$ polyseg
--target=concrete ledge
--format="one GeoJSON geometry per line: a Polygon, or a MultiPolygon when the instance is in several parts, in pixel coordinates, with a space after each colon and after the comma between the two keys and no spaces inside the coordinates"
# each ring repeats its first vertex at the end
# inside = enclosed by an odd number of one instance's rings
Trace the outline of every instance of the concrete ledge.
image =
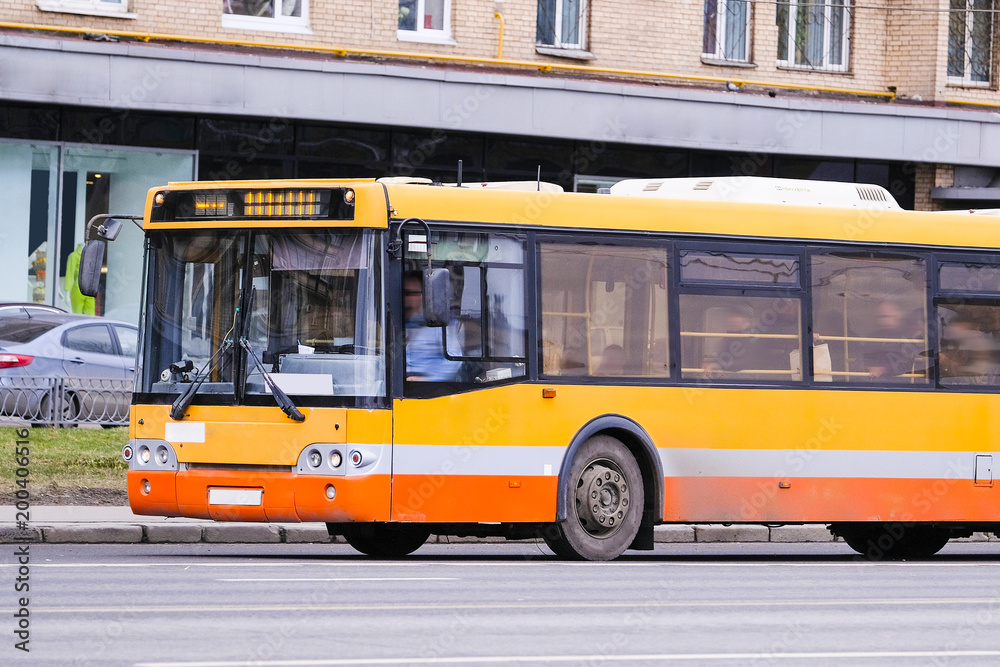
{"type": "Polygon", "coordinates": [[[331,538],[325,526],[286,526],[284,529],[284,542],[289,543],[327,543],[331,542],[331,538]]]}
{"type": "Polygon", "coordinates": [[[695,528],[687,525],[663,525],[654,527],[654,543],[683,543],[695,541],[695,528]]]}
{"type": "Polygon", "coordinates": [[[280,527],[272,524],[255,524],[224,523],[220,524],[208,524],[204,526],[203,541],[211,543],[278,543],[282,541],[280,527]]]}
{"type": "Polygon", "coordinates": [[[150,524],[145,527],[145,533],[146,541],[150,543],[194,543],[201,542],[203,537],[203,526],[196,524],[150,524]]]}
{"type": "Polygon", "coordinates": [[[139,525],[109,525],[91,524],[87,525],[60,525],[41,528],[45,543],[141,543],[143,539],[143,527],[139,525]]]}
{"type": "Polygon", "coordinates": [[[790,543],[799,542],[827,542],[834,541],[834,537],[825,525],[793,525],[789,526],[781,526],[769,528],[769,541],[790,543]]]}
{"type": "Polygon", "coordinates": [[[37,542],[41,542],[43,538],[42,529],[33,526],[23,529],[19,529],[14,526],[0,526],[0,543],[37,542]]]}
{"type": "Polygon", "coordinates": [[[730,526],[714,525],[702,525],[694,527],[696,542],[765,542],[769,541],[770,534],[767,526],[755,525],[734,525],[730,526]]]}

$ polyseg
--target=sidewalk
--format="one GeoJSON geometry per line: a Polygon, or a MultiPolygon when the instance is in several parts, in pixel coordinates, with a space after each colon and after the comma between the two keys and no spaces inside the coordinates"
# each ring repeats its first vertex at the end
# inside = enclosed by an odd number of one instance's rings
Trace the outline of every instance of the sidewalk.
{"type": "MultiPolygon", "coordinates": [[[[128,506],[37,506],[31,508],[27,529],[19,529],[15,522],[15,507],[3,506],[0,510],[0,544],[25,541],[52,543],[191,543],[344,543],[340,536],[331,540],[323,523],[260,523],[214,522],[209,520],[140,516],[133,514],[128,506]]],[[[655,527],[655,542],[660,543],[722,542],[770,542],[791,543],[835,541],[824,525],[793,525],[774,527],[755,525],[663,525],[655,527]]],[[[461,538],[450,536],[432,536],[429,543],[450,543],[504,541],[503,538],[461,538]]],[[[963,538],[959,541],[1000,541],[991,534],[977,533],[970,538],[963,538]]]]}
{"type": "MultiPolygon", "coordinates": [[[[255,523],[217,522],[196,519],[137,516],[127,507],[89,506],[36,506],[31,508],[27,530],[18,529],[15,522],[15,507],[0,507],[0,544],[24,540],[27,535],[32,542],[61,543],[267,543],[343,542],[342,537],[331,540],[323,523],[255,523]]],[[[782,527],[703,525],[668,525],[656,527],[655,541],[662,543],[705,542],[816,542],[834,541],[832,535],[822,526],[786,526],[782,527]]],[[[443,543],[499,541],[503,538],[460,538],[449,536],[432,536],[431,542],[443,543]]]]}

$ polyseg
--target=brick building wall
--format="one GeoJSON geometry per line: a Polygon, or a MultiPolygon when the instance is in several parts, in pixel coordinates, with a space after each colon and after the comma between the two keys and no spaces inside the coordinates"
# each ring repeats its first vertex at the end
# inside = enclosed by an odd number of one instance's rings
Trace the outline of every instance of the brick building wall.
{"type": "Polygon", "coordinates": [[[759,81],[776,86],[786,84],[819,88],[885,92],[893,86],[901,98],[926,102],[950,100],[1000,104],[997,88],[947,86],[948,0],[875,0],[854,7],[850,44],[850,65],[846,73],[778,67],[778,33],[775,2],[755,2],[752,9],[750,67],[701,62],[705,0],[653,1],[591,0],[587,25],[590,60],[560,58],[535,51],[536,5],[535,0],[453,0],[451,7],[452,45],[399,39],[397,35],[398,3],[394,0],[339,0],[335,2],[311,2],[308,9],[310,34],[229,28],[223,27],[223,0],[209,2],[132,0],[129,9],[136,18],[111,18],[40,10],[35,0],[8,0],[0,3],[0,13],[6,23],[85,28],[93,32],[114,31],[148,32],[253,43],[346,48],[489,59],[497,56],[501,23],[494,15],[500,9],[504,15],[503,59],[649,71],[700,77],[759,81]]]}

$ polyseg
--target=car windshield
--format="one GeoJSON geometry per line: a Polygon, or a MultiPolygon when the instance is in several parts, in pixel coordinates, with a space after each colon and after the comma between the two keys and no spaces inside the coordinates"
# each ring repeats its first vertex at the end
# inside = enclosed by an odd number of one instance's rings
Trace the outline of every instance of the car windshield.
{"type": "Polygon", "coordinates": [[[14,318],[0,317],[0,340],[16,343],[26,343],[34,340],[43,334],[60,325],[58,322],[52,322],[33,319],[14,318]]]}
{"type": "Polygon", "coordinates": [[[204,368],[205,376],[196,402],[212,402],[211,395],[220,395],[251,404],[273,404],[269,386],[259,369],[269,372],[271,380],[300,404],[344,403],[335,397],[380,397],[386,395],[381,281],[376,266],[378,235],[369,231],[296,230],[227,232],[176,232],[153,235],[151,246],[151,285],[144,343],[149,362],[144,365],[142,385],[146,392],[172,394],[182,393],[204,368]],[[260,365],[238,343],[244,336],[260,365]],[[248,316],[238,314],[241,302],[248,316]]]}

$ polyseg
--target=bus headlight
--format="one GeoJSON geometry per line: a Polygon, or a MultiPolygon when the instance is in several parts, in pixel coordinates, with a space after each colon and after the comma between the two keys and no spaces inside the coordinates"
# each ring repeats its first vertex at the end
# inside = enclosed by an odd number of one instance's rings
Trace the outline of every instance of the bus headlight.
{"type": "Polygon", "coordinates": [[[308,457],[308,462],[311,468],[318,468],[322,463],[322,456],[319,451],[314,449],[309,452],[308,457]]]}
{"type": "Polygon", "coordinates": [[[151,457],[151,453],[150,449],[146,446],[142,446],[139,450],[139,458],[141,462],[145,464],[149,462],[151,457]]]}
{"type": "Polygon", "coordinates": [[[335,469],[340,467],[343,461],[341,452],[337,450],[333,450],[330,455],[330,467],[335,469]]]}

